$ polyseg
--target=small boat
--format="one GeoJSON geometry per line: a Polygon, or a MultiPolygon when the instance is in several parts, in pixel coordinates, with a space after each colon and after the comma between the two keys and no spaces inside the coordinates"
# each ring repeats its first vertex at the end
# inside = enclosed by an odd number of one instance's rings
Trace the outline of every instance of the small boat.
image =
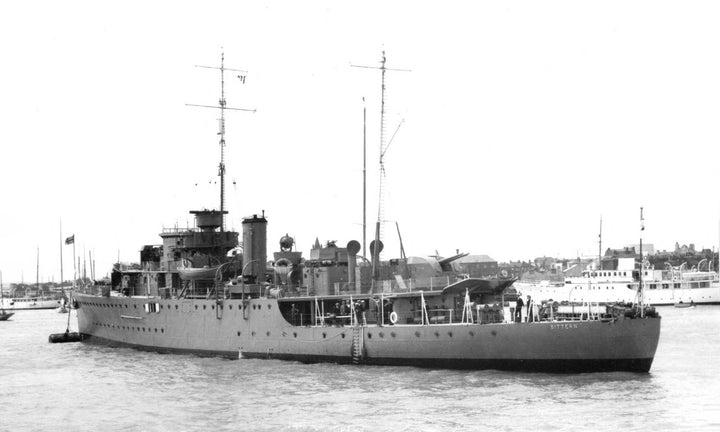
{"type": "Polygon", "coordinates": [[[67,331],[62,333],[51,334],[48,339],[50,343],[62,343],[75,342],[79,342],[83,340],[83,338],[81,334],[77,332],[71,332],[67,331]]]}
{"type": "Polygon", "coordinates": [[[690,303],[685,303],[682,301],[680,301],[674,304],[674,307],[679,308],[694,308],[695,306],[694,301],[693,303],[692,299],[690,303]]]}
{"type": "Polygon", "coordinates": [[[3,307],[2,309],[2,305],[4,302],[4,293],[2,287],[2,272],[0,272],[0,321],[5,321],[9,319],[10,317],[14,315],[14,312],[7,312],[3,307]]]}
{"type": "Polygon", "coordinates": [[[62,303],[59,307],[55,309],[57,313],[68,313],[68,307],[64,304],[66,303],[62,303]]]}
{"type": "Polygon", "coordinates": [[[178,271],[179,275],[182,280],[213,280],[216,276],[217,271],[220,266],[198,268],[184,267],[179,266],[178,271]]]}

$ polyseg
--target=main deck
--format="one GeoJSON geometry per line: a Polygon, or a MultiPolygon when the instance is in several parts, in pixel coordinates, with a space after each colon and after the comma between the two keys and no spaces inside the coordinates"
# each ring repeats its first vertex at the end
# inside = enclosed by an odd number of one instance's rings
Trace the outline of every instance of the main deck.
{"type": "Polygon", "coordinates": [[[163,352],[179,352],[213,356],[296,360],[306,362],[326,362],[480,369],[487,368],[554,372],[620,370],[647,372],[651,366],[659,337],[660,317],[629,317],[624,313],[603,317],[586,313],[573,316],[561,316],[529,322],[515,322],[503,320],[483,320],[483,315],[460,315],[460,319],[431,320],[429,311],[419,320],[397,320],[393,323],[368,313],[348,317],[316,314],[317,319],[295,320],[286,307],[292,305],[274,298],[234,299],[166,299],[145,297],[97,296],[77,293],[79,329],[86,341],[163,352]]]}

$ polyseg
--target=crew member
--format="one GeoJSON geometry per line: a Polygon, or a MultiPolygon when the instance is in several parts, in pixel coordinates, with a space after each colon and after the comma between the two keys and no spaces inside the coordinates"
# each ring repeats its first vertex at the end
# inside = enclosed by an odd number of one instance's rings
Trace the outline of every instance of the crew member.
{"type": "Polygon", "coordinates": [[[518,293],[517,302],[516,300],[515,317],[515,322],[521,322],[522,320],[522,310],[524,306],[524,302],[523,302],[521,293],[518,293]]]}

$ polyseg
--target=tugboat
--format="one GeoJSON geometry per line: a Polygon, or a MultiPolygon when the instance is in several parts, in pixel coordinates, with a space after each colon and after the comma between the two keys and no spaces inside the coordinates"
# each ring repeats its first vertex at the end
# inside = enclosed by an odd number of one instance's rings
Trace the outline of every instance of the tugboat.
{"type": "MultiPolygon", "coordinates": [[[[565,310],[554,304],[518,308],[508,288],[515,280],[471,277],[452,266],[463,254],[450,257],[379,259],[380,239],[371,244],[371,260],[359,255],[360,243],[351,239],[343,248],[335,242],[315,243],[308,258],[295,249],[294,239],[287,235],[280,238],[279,249],[267,260],[267,221],[264,211],[242,219],[242,252],[238,251],[240,233],[224,230],[223,161],[221,151],[221,210],[192,211],[196,220],[194,228],[162,230],[162,246],[144,246],[139,265],[115,265],[109,286],[88,286],[73,294],[77,306],[78,326],[82,341],[168,353],[189,353],[211,356],[377,365],[399,365],[448,368],[567,372],[623,371],[649,372],[659,340],[661,317],[652,309],[641,304],[630,307],[613,306],[565,310]]],[[[220,142],[224,146],[224,129],[221,125],[220,142]]],[[[224,93],[219,108],[225,109],[224,93]]]]}

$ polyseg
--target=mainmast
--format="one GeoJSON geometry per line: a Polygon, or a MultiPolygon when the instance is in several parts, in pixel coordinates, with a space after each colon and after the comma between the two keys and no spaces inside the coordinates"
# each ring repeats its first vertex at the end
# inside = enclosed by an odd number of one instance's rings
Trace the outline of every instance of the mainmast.
{"type": "Polygon", "coordinates": [[[375,69],[381,70],[381,99],[380,122],[380,138],[379,161],[379,187],[378,218],[376,224],[375,240],[371,244],[371,250],[373,266],[373,274],[376,275],[377,263],[380,257],[380,252],[382,249],[381,236],[382,238],[382,224],[384,221],[384,208],[383,204],[384,198],[384,179],[385,173],[383,157],[387,149],[385,141],[385,90],[386,92],[385,79],[386,71],[403,71],[410,72],[410,70],[404,69],[391,69],[386,67],[386,62],[385,51],[382,51],[382,55],[380,67],[374,66],[370,66],[350,65],[356,67],[375,69]]]}
{"type": "Polygon", "coordinates": [[[220,144],[220,162],[218,168],[218,175],[220,178],[220,201],[221,225],[220,229],[224,232],[225,198],[225,187],[224,180],[226,171],[224,162],[225,150],[225,110],[250,111],[254,113],[256,109],[248,109],[227,107],[225,96],[225,82],[224,75],[226,71],[241,72],[237,77],[244,85],[247,72],[248,71],[228,68],[224,67],[224,50],[221,54],[221,63],[220,67],[196,65],[196,67],[215,69],[220,70],[221,92],[219,101],[217,106],[185,104],[191,106],[220,109],[219,130],[218,134],[220,137],[219,146],[220,144]]]}
{"type": "Polygon", "coordinates": [[[366,184],[366,120],[366,111],[365,100],[363,97],[363,245],[362,243],[363,251],[363,258],[367,258],[366,249],[366,184]]]}

